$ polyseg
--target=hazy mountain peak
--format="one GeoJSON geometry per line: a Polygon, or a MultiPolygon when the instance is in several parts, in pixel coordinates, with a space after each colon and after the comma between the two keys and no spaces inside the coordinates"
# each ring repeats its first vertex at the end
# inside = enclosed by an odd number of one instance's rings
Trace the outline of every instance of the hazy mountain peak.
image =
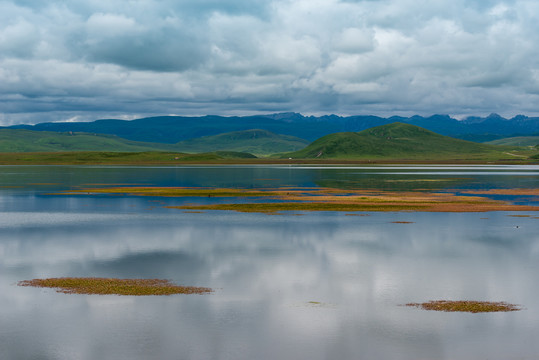
{"type": "Polygon", "coordinates": [[[263,116],[271,119],[276,120],[288,121],[288,122],[296,120],[301,120],[305,118],[302,114],[293,112],[284,112],[282,113],[278,113],[265,115],[263,116]]]}
{"type": "Polygon", "coordinates": [[[486,119],[491,120],[506,120],[506,119],[499,115],[500,114],[494,113],[492,113],[488,115],[486,119]]]}

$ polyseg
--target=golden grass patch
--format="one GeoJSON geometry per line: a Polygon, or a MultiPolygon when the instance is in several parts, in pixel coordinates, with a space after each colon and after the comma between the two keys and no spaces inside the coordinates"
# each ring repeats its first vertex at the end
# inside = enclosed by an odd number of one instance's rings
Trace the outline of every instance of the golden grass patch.
{"type": "MultiPolygon", "coordinates": [[[[225,197],[238,198],[253,197],[265,200],[256,203],[194,204],[168,207],[186,210],[229,210],[243,212],[253,212],[272,213],[283,211],[403,211],[452,212],[524,211],[539,211],[539,206],[516,205],[506,201],[495,200],[480,196],[481,192],[466,192],[467,195],[457,195],[453,193],[413,191],[389,191],[366,189],[349,190],[330,188],[299,188],[291,189],[286,187],[266,189],[201,188],[177,187],[115,187],[71,190],[62,194],[67,195],[78,194],[83,195],[102,194],[136,196],[193,197],[225,197]]],[[[533,193],[538,189],[526,189],[527,193],[533,193]]],[[[513,189],[517,192],[523,192],[523,189],[513,189]]]]}
{"type": "Polygon", "coordinates": [[[124,295],[137,296],[160,295],[187,294],[203,294],[212,292],[212,289],[203,287],[183,286],[175,285],[168,280],[158,279],[128,279],[106,278],[84,278],[64,277],[62,278],[53,278],[26,280],[18,282],[18,286],[25,286],[47,288],[54,288],[57,292],[69,294],[86,294],[109,295],[124,295]]]}
{"type": "Polygon", "coordinates": [[[436,300],[423,303],[409,303],[405,306],[416,307],[426,310],[450,312],[465,312],[474,313],[497,312],[504,312],[517,311],[521,310],[520,306],[503,302],[472,301],[463,300],[459,301],[441,300],[436,300]]]}
{"type": "Polygon", "coordinates": [[[526,195],[539,196],[539,189],[535,188],[526,189],[518,188],[513,189],[500,189],[478,190],[472,190],[460,191],[463,193],[469,194],[492,195],[526,195]]]}

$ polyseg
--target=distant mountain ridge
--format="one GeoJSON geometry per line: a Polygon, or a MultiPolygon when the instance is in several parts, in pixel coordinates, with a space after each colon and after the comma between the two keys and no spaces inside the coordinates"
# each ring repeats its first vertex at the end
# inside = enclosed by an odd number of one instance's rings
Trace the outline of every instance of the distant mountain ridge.
{"type": "Polygon", "coordinates": [[[82,132],[114,135],[130,140],[174,144],[181,141],[230,132],[254,129],[260,129],[313,141],[325,135],[338,132],[357,132],[373,127],[398,122],[418,126],[443,135],[478,142],[489,141],[507,137],[539,135],[539,117],[516,116],[510,119],[506,119],[496,114],[492,114],[486,117],[471,117],[461,120],[454,119],[447,115],[435,115],[424,117],[417,115],[410,117],[393,116],[388,118],[369,115],[341,116],[334,115],[314,116],[306,116],[296,113],[279,113],[266,115],[226,117],[213,115],[197,117],[175,116],[166,116],[143,118],[129,121],[112,119],[97,120],[92,122],[72,122],[42,123],[34,125],[16,125],[9,128],[59,132],[82,132]]]}

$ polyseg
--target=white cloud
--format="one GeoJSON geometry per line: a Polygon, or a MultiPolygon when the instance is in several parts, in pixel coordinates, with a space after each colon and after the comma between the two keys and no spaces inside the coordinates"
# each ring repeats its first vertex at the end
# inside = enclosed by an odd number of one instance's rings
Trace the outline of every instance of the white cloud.
{"type": "Polygon", "coordinates": [[[335,45],[335,50],[347,53],[357,54],[358,53],[362,53],[374,50],[374,48],[377,43],[374,38],[375,30],[366,28],[365,29],[355,28],[345,28],[341,33],[337,35],[334,41],[335,45]]]}
{"type": "Polygon", "coordinates": [[[107,114],[111,116],[169,113],[237,113],[290,110],[311,113],[448,113],[456,115],[460,112],[482,114],[497,111],[503,114],[534,113],[539,94],[539,47],[539,3],[531,0],[444,1],[386,0],[382,1],[298,0],[249,1],[245,0],[166,1],[144,0],[133,1],[97,0],[82,2],[51,1],[44,3],[0,0],[0,101],[3,122],[42,121],[45,116],[56,120],[78,116],[89,120],[107,114]],[[37,110],[39,118],[31,119],[37,110]]]}
{"type": "Polygon", "coordinates": [[[0,34],[0,52],[4,54],[8,54],[15,57],[31,57],[34,49],[37,45],[39,40],[39,34],[38,36],[39,29],[34,25],[24,19],[19,18],[13,23],[9,24],[3,28],[0,34]]]}
{"type": "Polygon", "coordinates": [[[101,38],[114,37],[129,34],[137,33],[140,29],[135,20],[119,14],[96,13],[98,14],[92,14],[85,24],[91,40],[92,37],[101,38]]]}

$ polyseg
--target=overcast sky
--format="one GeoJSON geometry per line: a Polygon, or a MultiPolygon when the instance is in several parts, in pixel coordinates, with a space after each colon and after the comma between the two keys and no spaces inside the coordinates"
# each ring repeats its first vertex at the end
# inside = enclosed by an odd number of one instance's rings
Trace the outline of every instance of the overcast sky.
{"type": "Polygon", "coordinates": [[[509,117],[519,114],[539,115],[539,1],[453,0],[90,0],[0,1],[0,124],[31,123],[50,121],[94,120],[100,118],[129,118],[167,114],[190,115],[241,115],[290,111],[319,115],[324,114],[429,115],[441,113],[458,117],[496,112],[509,117]]]}

